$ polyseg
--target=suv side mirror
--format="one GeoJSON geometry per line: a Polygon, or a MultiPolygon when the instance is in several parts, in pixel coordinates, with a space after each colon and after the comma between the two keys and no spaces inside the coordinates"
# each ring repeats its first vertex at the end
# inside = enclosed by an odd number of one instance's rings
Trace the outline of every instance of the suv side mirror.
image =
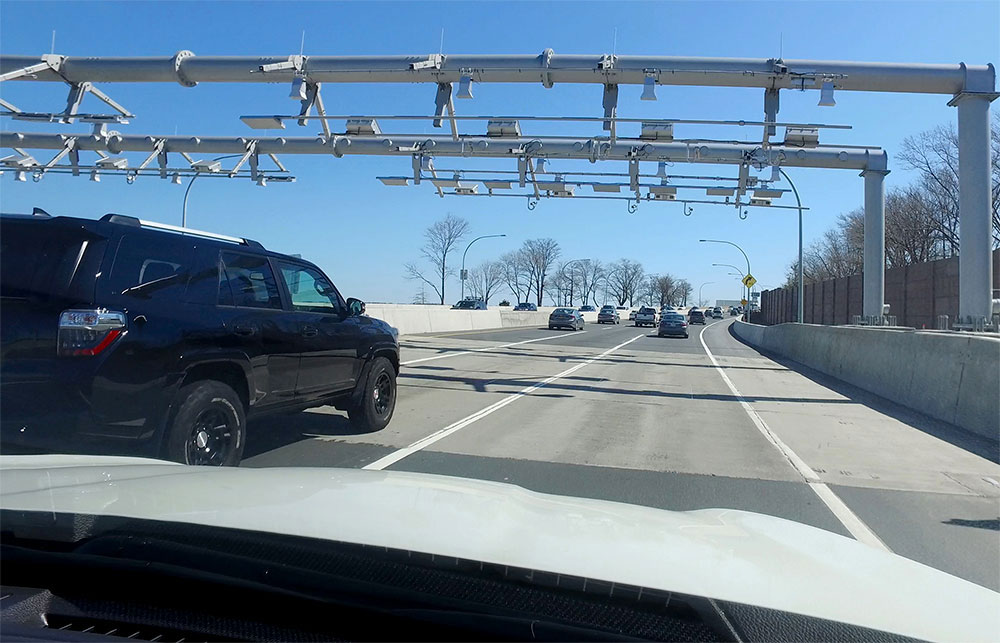
{"type": "Polygon", "coordinates": [[[350,316],[357,316],[365,314],[365,303],[359,299],[351,297],[346,300],[350,316]]]}

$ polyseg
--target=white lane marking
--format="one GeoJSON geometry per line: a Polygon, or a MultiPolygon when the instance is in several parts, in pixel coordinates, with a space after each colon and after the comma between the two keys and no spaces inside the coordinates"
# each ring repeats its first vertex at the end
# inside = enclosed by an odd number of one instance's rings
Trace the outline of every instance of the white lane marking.
{"type": "Polygon", "coordinates": [[[578,332],[566,333],[516,342],[463,351],[451,352],[430,357],[411,360],[401,362],[401,365],[408,365],[428,361],[480,352],[486,352],[512,346],[554,339],[567,336],[577,335],[588,331],[584,330],[578,332]]]}
{"type": "Polygon", "coordinates": [[[809,486],[844,526],[858,541],[888,551],[892,551],[826,484],[821,481],[817,473],[771,430],[757,412],[745,399],[724,371],[705,342],[704,331],[698,336],[711,362],[757,428],[764,436],[790,463],[803,477],[809,486]]]}
{"type": "Polygon", "coordinates": [[[381,470],[418,451],[450,435],[541,388],[554,381],[567,376],[603,358],[646,335],[639,335],[561,372],[545,379],[533,385],[511,394],[492,404],[405,447],[391,453],[363,467],[368,470],[381,470]]]}

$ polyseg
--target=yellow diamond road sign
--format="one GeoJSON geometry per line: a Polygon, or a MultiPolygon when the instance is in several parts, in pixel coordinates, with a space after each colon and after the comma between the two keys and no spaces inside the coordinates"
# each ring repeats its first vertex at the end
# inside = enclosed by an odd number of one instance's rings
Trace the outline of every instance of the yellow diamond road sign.
{"type": "Polygon", "coordinates": [[[742,281],[745,287],[750,288],[757,282],[755,278],[752,275],[748,274],[742,281]]]}

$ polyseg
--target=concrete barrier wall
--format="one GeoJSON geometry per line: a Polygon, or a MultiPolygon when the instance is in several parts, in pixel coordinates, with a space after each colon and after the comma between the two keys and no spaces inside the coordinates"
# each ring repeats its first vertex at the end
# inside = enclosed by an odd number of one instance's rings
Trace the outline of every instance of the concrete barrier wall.
{"type": "Polygon", "coordinates": [[[913,409],[992,439],[1000,439],[1000,338],[970,334],[923,332],[910,329],[891,329],[786,323],[773,326],[764,326],[736,321],[732,330],[742,341],[770,353],[787,358],[913,409]]]}
{"type": "MultiPolygon", "coordinates": [[[[401,335],[437,332],[452,332],[515,327],[546,326],[549,314],[557,307],[551,306],[542,306],[536,311],[514,311],[509,307],[492,306],[486,310],[453,310],[446,305],[366,304],[366,314],[385,321],[398,329],[401,335]]],[[[597,323],[597,312],[585,312],[581,314],[587,323],[597,323]]],[[[627,312],[624,316],[623,323],[627,320],[627,312]]]]}
{"type": "MultiPolygon", "coordinates": [[[[539,307],[539,311],[514,311],[510,308],[492,307],[486,310],[452,310],[450,306],[428,305],[382,304],[367,304],[365,314],[385,321],[398,329],[401,335],[437,332],[451,332],[515,327],[544,326],[553,307],[539,307]]],[[[586,321],[596,321],[596,314],[584,313],[586,321]],[[587,319],[587,315],[594,315],[593,319],[587,319]]]]}

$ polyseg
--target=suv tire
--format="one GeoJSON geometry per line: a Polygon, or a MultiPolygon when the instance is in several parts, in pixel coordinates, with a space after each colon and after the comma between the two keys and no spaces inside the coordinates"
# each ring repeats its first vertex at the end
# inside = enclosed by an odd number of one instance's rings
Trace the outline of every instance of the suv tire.
{"type": "Polygon", "coordinates": [[[234,390],[226,384],[212,380],[202,380],[187,385],[181,388],[178,394],[180,404],[169,425],[166,446],[167,459],[185,464],[224,466],[235,466],[239,464],[246,440],[246,428],[245,411],[241,400],[234,390]]]}
{"type": "Polygon", "coordinates": [[[373,361],[365,381],[358,384],[363,386],[359,402],[348,409],[348,416],[352,425],[357,429],[364,432],[376,432],[386,427],[392,416],[396,400],[396,373],[390,361],[384,357],[376,357],[373,361]]]}

